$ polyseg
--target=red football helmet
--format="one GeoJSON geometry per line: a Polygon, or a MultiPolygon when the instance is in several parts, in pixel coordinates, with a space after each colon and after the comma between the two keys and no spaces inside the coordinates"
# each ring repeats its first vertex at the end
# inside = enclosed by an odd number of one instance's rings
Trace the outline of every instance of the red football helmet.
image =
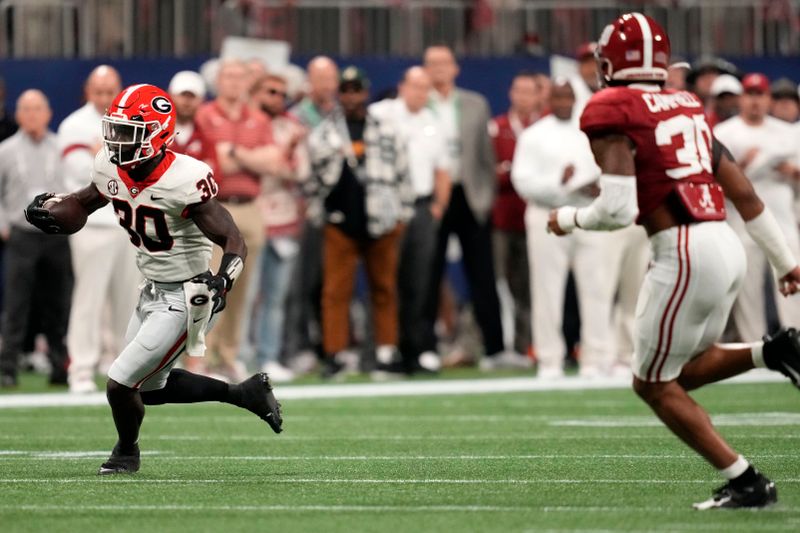
{"type": "Polygon", "coordinates": [[[629,82],[627,81],[650,82],[666,81],[670,55],[670,44],[668,36],[661,26],[649,16],[634,12],[623,15],[604,29],[599,39],[596,54],[601,75],[607,84],[613,81],[629,82]]]}
{"type": "Polygon", "coordinates": [[[141,84],[128,87],[118,94],[102,119],[104,145],[106,153],[110,161],[119,167],[130,168],[155,156],[173,141],[175,133],[176,112],[173,103],[166,92],[155,86],[147,84],[141,84]]]}

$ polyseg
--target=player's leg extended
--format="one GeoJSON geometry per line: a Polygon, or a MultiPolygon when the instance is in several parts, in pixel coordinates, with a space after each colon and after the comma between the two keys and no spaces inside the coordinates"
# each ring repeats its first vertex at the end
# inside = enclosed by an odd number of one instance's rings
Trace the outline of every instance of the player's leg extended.
{"type": "MultiPolygon", "coordinates": [[[[138,392],[144,405],[158,405],[168,403],[192,403],[216,401],[235,405],[250,410],[266,421],[275,432],[280,432],[282,422],[279,404],[272,393],[272,387],[266,374],[259,373],[239,384],[230,385],[223,381],[173,368],[179,356],[184,352],[186,339],[186,315],[185,298],[182,284],[162,284],[157,294],[157,300],[145,306],[152,309],[130,346],[140,346],[131,350],[140,361],[147,361],[139,366],[143,369],[135,372],[128,378],[138,392]],[[154,344],[147,354],[143,354],[141,348],[148,348],[147,342],[154,344]]],[[[212,318],[211,325],[215,322],[218,314],[212,318]]]]}
{"type": "Polygon", "coordinates": [[[797,387],[800,380],[800,336],[796,330],[792,329],[781,331],[763,341],[737,344],[714,344],[723,332],[732,305],[739,292],[739,285],[735,282],[721,299],[718,306],[710,312],[706,324],[706,329],[700,342],[700,348],[706,347],[701,354],[690,361],[683,367],[678,381],[687,391],[737,375],[756,367],[779,371],[791,379],[797,387]]]}
{"type": "Polygon", "coordinates": [[[717,432],[713,426],[708,415],[687,393],[677,381],[650,383],[634,377],[634,390],[653,410],[669,429],[688,445],[696,451],[717,469],[723,469],[735,462],[738,456],[717,432]]]}
{"type": "MultiPolygon", "coordinates": [[[[710,500],[702,504],[702,508],[762,506],[775,501],[774,486],[731,448],[713,426],[707,413],[688,395],[679,378],[694,354],[708,350],[712,335],[718,336],[724,326],[724,321],[743,274],[744,255],[732,232],[724,226],[705,223],[696,226],[673,228],[651,236],[655,261],[643,285],[637,310],[637,344],[633,365],[635,390],[672,432],[719,470],[729,483],[710,500]]],[[[747,361],[749,348],[742,348],[734,353],[732,371],[753,364],[747,361]]],[[[715,351],[710,356],[720,357],[715,351]]]]}

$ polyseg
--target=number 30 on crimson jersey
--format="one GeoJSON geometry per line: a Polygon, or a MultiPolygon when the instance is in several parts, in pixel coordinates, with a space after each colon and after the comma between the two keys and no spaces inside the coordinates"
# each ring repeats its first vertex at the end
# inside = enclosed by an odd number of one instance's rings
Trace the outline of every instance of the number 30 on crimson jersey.
{"type": "Polygon", "coordinates": [[[610,87],[598,92],[590,99],[581,117],[581,129],[590,137],[607,134],[622,134],[629,138],[635,146],[635,162],[639,211],[639,219],[645,217],[674,194],[685,208],[689,218],[697,220],[720,220],[725,218],[723,193],[713,176],[712,147],[712,132],[706,120],[702,103],[696,95],[686,91],[665,90],[654,84],[633,84],[628,86],[610,87]]]}

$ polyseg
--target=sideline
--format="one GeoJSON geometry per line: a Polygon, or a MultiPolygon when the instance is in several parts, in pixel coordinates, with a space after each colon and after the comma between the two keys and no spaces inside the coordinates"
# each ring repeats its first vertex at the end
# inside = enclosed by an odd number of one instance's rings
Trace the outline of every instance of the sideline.
{"type": "MultiPolygon", "coordinates": [[[[630,378],[583,378],[575,376],[543,381],[533,377],[461,380],[410,381],[383,383],[300,385],[276,385],[276,395],[282,400],[410,396],[556,391],[570,391],[630,388],[630,378]]],[[[104,392],[86,394],[52,393],[0,395],[0,409],[18,408],[85,406],[106,406],[107,402],[104,392]]],[[[784,376],[771,371],[758,369],[726,381],[725,383],[756,383],[789,382],[784,376]]]]}

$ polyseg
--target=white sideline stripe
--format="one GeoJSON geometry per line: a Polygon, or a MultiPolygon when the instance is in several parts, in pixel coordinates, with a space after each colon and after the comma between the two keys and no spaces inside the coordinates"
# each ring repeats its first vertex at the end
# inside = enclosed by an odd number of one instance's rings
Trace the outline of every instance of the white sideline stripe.
{"type": "MultiPolygon", "coordinates": [[[[39,479],[35,478],[7,479],[0,479],[0,483],[11,484],[70,484],[89,483],[156,484],[237,484],[370,484],[433,484],[518,485],[538,485],[550,483],[557,484],[657,484],[661,485],[678,484],[706,484],[714,482],[707,480],[670,480],[648,479],[641,480],[623,479],[526,479],[519,480],[513,479],[490,480],[484,479],[340,479],[318,478],[276,479],[157,479],[111,478],[96,476],[92,478],[39,479]]],[[[800,479],[793,479],[773,479],[777,483],[799,483],[800,479]]]]}
{"type": "MultiPolygon", "coordinates": [[[[276,389],[276,394],[281,400],[413,396],[498,393],[552,391],[556,390],[573,391],[612,389],[629,389],[632,381],[628,378],[592,378],[570,377],[556,380],[542,381],[532,377],[492,379],[419,381],[414,382],[316,385],[291,385],[281,386],[276,389]]],[[[79,406],[107,405],[106,395],[100,392],[87,394],[53,393],[0,395],[0,408],[79,406]]],[[[763,369],[756,369],[725,382],[735,383],[789,382],[783,375],[763,369]]]]}
{"type": "MultiPolygon", "coordinates": [[[[293,424],[312,424],[317,428],[322,420],[337,420],[337,424],[341,425],[340,419],[359,424],[366,422],[403,422],[418,423],[462,422],[495,423],[509,422],[522,423],[529,422],[565,427],[594,427],[598,428],[621,427],[663,428],[663,424],[651,415],[611,417],[607,416],[593,416],[575,419],[552,415],[534,415],[520,414],[498,415],[494,414],[438,415],[358,415],[355,419],[349,411],[339,413],[323,413],[312,415],[294,415],[290,418],[293,424]]],[[[760,426],[767,427],[800,425],[800,413],[790,412],[745,412],[741,413],[713,416],[712,421],[719,426],[760,426]]],[[[238,414],[198,417],[190,412],[183,416],[157,415],[157,421],[163,424],[193,422],[199,419],[221,423],[241,424],[243,417],[250,416],[243,411],[238,414]]],[[[96,422],[96,416],[55,413],[37,414],[37,420],[51,419],[60,422],[96,422]]],[[[266,434],[265,439],[275,438],[266,434]]]]}

